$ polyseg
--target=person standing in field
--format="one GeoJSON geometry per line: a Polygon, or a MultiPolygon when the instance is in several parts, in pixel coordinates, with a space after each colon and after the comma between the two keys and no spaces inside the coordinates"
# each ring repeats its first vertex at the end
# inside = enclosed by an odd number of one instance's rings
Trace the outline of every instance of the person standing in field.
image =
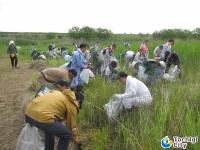
{"type": "Polygon", "coordinates": [[[80,144],[77,137],[78,137],[78,132],[77,125],[76,121],[79,109],[79,103],[76,99],[75,93],[74,92],[70,90],[68,82],[62,82],[64,83],[60,83],[61,88],[60,86],[61,91],[52,91],[42,96],[39,96],[34,99],[28,105],[25,112],[25,119],[27,123],[40,129],[45,132],[45,150],[53,150],[54,148],[55,136],[59,137],[59,141],[57,147],[58,150],[66,150],[68,147],[70,141],[71,141],[75,144],[80,144]],[[66,126],[62,125],[62,121],[66,120],[66,126]]]}
{"type": "Polygon", "coordinates": [[[9,43],[9,45],[7,49],[7,54],[9,54],[11,62],[12,68],[17,68],[18,60],[17,54],[18,56],[17,52],[17,48],[13,40],[12,39],[9,43]]]}
{"type": "Polygon", "coordinates": [[[87,47],[87,45],[83,43],[84,44],[80,44],[80,47],[75,51],[74,52],[72,58],[72,60],[70,68],[75,70],[77,72],[77,76],[72,82],[72,83],[71,87],[74,88],[78,86],[82,86],[83,84],[83,83],[80,78],[80,74],[83,69],[85,69],[89,68],[89,65],[86,59],[85,58],[84,54],[85,54],[87,47]]]}
{"type": "Polygon", "coordinates": [[[109,46],[103,50],[104,62],[102,68],[102,72],[101,70],[102,74],[109,65],[110,65],[111,61],[111,60],[115,58],[114,53],[115,48],[116,50],[116,44],[113,44],[109,46]]]}

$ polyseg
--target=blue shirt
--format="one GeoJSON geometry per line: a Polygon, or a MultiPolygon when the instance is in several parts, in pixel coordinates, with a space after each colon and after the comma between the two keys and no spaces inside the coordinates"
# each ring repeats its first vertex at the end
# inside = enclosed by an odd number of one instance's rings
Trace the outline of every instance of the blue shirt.
{"type": "Polygon", "coordinates": [[[80,74],[82,70],[83,69],[84,69],[87,63],[87,61],[84,56],[84,55],[80,49],[77,49],[77,50],[73,52],[71,67],[71,69],[75,69],[77,72],[77,77],[72,81],[71,86],[71,87],[75,87],[79,85],[82,85],[83,84],[80,78],[80,74]]]}
{"type": "Polygon", "coordinates": [[[72,60],[71,68],[76,70],[79,75],[80,73],[83,68],[85,68],[85,66],[87,63],[87,61],[84,56],[81,50],[79,49],[77,50],[73,53],[72,60]]]}

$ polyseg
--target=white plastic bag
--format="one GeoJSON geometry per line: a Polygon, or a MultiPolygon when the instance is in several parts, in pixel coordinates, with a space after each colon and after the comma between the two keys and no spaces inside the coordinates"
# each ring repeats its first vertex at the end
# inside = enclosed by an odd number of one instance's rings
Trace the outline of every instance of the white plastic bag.
{"type": "Polygon", "coordinates": [[[64,55],[64,61],[66,62],[70,62],[72,60],[72,56],[68,55],[64,55]]]}
{"type": "Polygon", "coordinates": [[[42,144],[40,135],[37,128],[36,127],[32,127],[27,123],[23,129],[22,130],[19,136],[16,147],[16,150],[44,150],[44,145],[42,144]]]}
{"type": "Polygon", "coordinates": [[[175,81],[176,77],[180,74],[180,70],[176,64],[173,68],[170,68],[169,73],[167,73],[163,74],[163,78],[168,81],[175,81]]]}
{"type": "Polygon", "coordinates": [[[142,80],[146,81],[148,77],[148,76],[149,75],[145,74],[146,68],[142,66],[139,66],[138,74],[138,78],[141,80],[142,80]]]}
{"type": "Polygon", "coordinates": [[[93,72],[89,69],[83,69],[81,73],[80,72],[80,77],[81,81],[84,81],[82,82],[88,84],[89,83],[89,79],[92,78],[96,77],[95,76],[93,72]]]}
{"type": "Polygon", "coordinates": [[[124,108],[127,109],[131,109],[133,107],[138,107],[147,106],[151,104],[152,100],[152,99],[151,95],[147,94],[145,94],[140,97],[132,97],[124,99],[123,99],[122,103],[124,108]]]}
{"type": "Polygon", "coordinates": [[[114,96],[110,99],[108,103],[104,105],[104,108],[106,111],[108,118],[111,120],[115,119],[122,110],[125,109],[127,110],[132,108],[133,106],[138,107],[147,106],[151,104],[152,100],[152,98],[150,94],[148,92],[147,94],[143,93],[145,94],[141,97],[133,97],[122,99],[120,97],[118,98],[114,96]]]}
{"type": "Polygon", "coordinates": [[[106,110],[107,115],[110,120],[112,120],[116,118],[118,116],[119,112],[121,112],[123,108],[123,103],[122,105],[121,99],[117,99],[113,97],[112,97],[107,104],[104,105],[104,109],[106,110]]]}

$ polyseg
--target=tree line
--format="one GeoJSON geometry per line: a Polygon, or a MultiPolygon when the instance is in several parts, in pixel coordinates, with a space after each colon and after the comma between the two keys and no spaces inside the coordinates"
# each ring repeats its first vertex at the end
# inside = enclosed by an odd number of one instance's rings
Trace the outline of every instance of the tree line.
{"type": "Polygon", "coordinates": [[[200,28],[197,28],[191,31],[189,30],[177,29],[166,29],[159,31],[157,31],[152,34],[153,38],[158,39],[164,39],[164,40],[172,38],[183,39],[183,40],[188,39],[199,39],[200,41],[200,28]]]}
{"type": "Polygon", "coordinates": [[[102,39],[107,39],[111,38],[113,34],[111,30],[100,28],[94,28],[86,26],[81,28],[77,27],[73,27],[70,29],[69,29],[68,33],[69,37],[73,38],[74,39],[82,39],[82,38],[87,40],[102,39]]]}

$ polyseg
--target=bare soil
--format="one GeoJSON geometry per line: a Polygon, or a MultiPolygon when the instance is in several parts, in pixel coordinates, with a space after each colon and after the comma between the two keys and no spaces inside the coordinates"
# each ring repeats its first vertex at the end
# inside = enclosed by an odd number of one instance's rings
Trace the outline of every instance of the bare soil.
{"type": "Polygon", "coordinates": [[[29,89],[31,82],[31,78],[33,71],[34,70],[29,68],[30,64],[26,63],[19,63],[19,68],[17,69],[12,69],[9,58],[1,58],[0,61],[0,150],[14,150],[16,145],[17,139],[20,132],[24,125],[24,112],[25,104],[33,98],[34,94],[34,93],[29,90],[29,89]]]}
{"type": "MultiPolygon", "coordinates": [[[[15,150],[18,137],[21,131],[25,124],[24,119],[24,113],[26,105],[26,104],[34,98],[35,93],[31,87],[33,86],[32,79],[34,74],[38,72],[42,69],[46,68],[46,64],[41,64],[41,62],[27,62],[21,61],[20,60],[18,69],[12,69],[9,58],[0,58],[0,150],[15,150]]],[[[87,145],[89,141],[88,136],[87,134],[82,134],[80,141],[81,140],[83,144],[83,145],[87,145]]],[[[76,146],[71,143],[68,149],[73,150],[77,150],[76,146]]]]}

